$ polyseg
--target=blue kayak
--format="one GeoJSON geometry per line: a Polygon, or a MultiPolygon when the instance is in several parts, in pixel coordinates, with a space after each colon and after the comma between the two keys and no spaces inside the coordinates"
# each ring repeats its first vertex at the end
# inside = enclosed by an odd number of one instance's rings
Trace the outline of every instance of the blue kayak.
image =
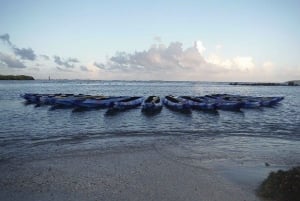
{"type": "Polygon", "coordinates": [[[21,94],[20,96],[25,99],[28,103],[38,103],[39,101],[39,97],[41,96],[40,94],[32,93],[24,93],[26,94],[21,94]]]}
{"type": "Polygon", "coordinates": [[[195,109],[204,110],[215,110],[217,104],[213,102],[205,101],[207,100],[199,98],[192,96],[180,96],[179,98],[186,101],[186,103],[190,105],[191,107],[191,108],[195,109]]]}
{"type": "Polygon", "coordinates": [[[258,108],[261,106],[261,102],[251,97],[242,96],[226,95],[227,96],[223,96],[219,97],[220,100],[229,101],[243,102],[242,103],[241,108],[245,108],[249,109],[258,108]]]}
{"type": "Polygon", "coordinates": [[[181,111],[190,111],[191,107],[187,102],[188,101],[182,100],[173,96],[169,95],[170,96],[165,96],[165,98],[163,100],[163,104],[169,108],[174,110],[181,111]]]}
{"type": "Polygon", "coordinates": [[[41,95],[39,98],[39,104],[51,105],[54,104],[54,98],[58,96],[62,96],[64,94],[43,94],[45,95],[41,95]]]}
{"type": "Polygon", "coordinates": [[[243,105],[243,102],[239,101],[236,101],[226,100],[221,97],[207,95],[207,96],[202,97],[205,99],[209,102],[213,103],[217,103],[216,104],[217,109],[226,110],[240,110],[243,105]]]}
{"type": "Polygon", "coordinates": [[[277,104],[285,98],[283,97],[256,97],[255,99],[259,101],[260,101],[261,105],[262,106],[269,107],[273,106],[277,104]]]}
{"type": "Polygon", "coordinates": [[[91,96],[81,94],[75,95],[71,95],[70,94],[66,95],[56,96],[51,99],[52,104],[59,106],[71,107],[75,107],[76,105],[75,103],[80,100],[81,102],[81,100],[85,100],[87,98],[91,96]]]}
{"type": "Polygon", "coordinates": [[[85,99],[81,100],[80,99],[75,101],[75,104],[80,107],[89,108],[99,108],[112,107],[114,103],[114,102],[123,100],[129,98],[128,96],[97,96],[93,97],[89,97],[85,99]]]}
{"type": "Polygon", "coordinates": [[[134,108],[142,104],[142,103],[144,99],[145,98],[141,97],[137,96],[138,97],[131,97],[127,98],[117,101],[114,102],[112,108],[115,109],[120,110],[124,110],[134,108]]]}
{"type": "Polygon", "coordinates": [[[143,112],[147,112],[152,113],[157,112],[161,110],[163,105],[162,102],[161,98],[158,96],[150,96],[148,97],[143,101],[142,106],[142,110],[143,112]]]}
{"type": "Polygon", "coordinates": [[[243,108],[256,108],[262,106],[271,106],[275,105],[284,99],[285,98],[281,96],[275,97],[265,97],[247,96],[234,95],[222,94],[218,94],[216,95],[212,95],[214,96],[222,99],[229,100],[238,100],[243,102],[243,108]]]}

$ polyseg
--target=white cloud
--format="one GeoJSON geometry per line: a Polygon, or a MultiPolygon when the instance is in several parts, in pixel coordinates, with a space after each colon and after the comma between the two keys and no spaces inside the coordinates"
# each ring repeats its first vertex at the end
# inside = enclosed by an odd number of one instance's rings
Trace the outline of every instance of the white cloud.
{"type": "Polygon", "coordinates": [[[215,47],[217,51],[223,48],[224,47],[220,44],[217,44],[219,45],[215,45],[217,46],[215,47]]]}
{"type": "Polygon", "coordinates": [[[227,69],[231,69],[233,65],[233,61],[230,59],[223,59],[217,55],[216,54],[213,54],[209,55],[206,59],[207,62],[215,65],[223,67],[227,69]]]}
{"type": "MultiPolygon", "coordinates": [[[[250,56],[242,56],[238,55],[230,58],[223,58],[218,51],[207,55],[207,57],[203,54],[206,50],[201,41],[196,41],[193,46],[187,48],[183,48],[183,44],[179,42],[172,42],[168,45],[160,44],[154,44],[147,50],[141,51],[137,51],[133,53],[123,52],[117,52],[114,56],[110,57],[104,62],[93,62],[93,76],[97,71],[100,79],[115,79],[148,80],[190,80],[213,81],[278,81],[279,69],[275,67],[274,62],[268,61],[259,64],[250,56]]],[[[293,68],[287,73],[290,75],[295,68],[293,68]]],[[[223,47],[219,44],[217,49],[223,47]]]]}
{"type": "Polygon", "coordinates": [[[244,71],[248,71],[252,70],[255,66],[254,61],[253,63],[253,58],[251,57],[245,57],[237,56],[232,59],[233,65],[233,67],[237,67],[240,70],[244,71]]]}
{"type": "Polygon", "coordinates": [[[274,64],[273,63],[269,61],[265,61],[262,66],[265,68],[270,68],[274,67],[274,64]]]}
{"type": "Polygon", "coordinates": [[[134,79],[151,79],[174,80],[213,80],[220,74],[228,72],[223,66],[217,65],[217,63],[209,63],[201,54],[206,50],[201,41],[196,41],[193,46],[183,50],[183,44],[179,42],[173,42],[166,46],[161,44],[159,45],[152,45],[148,50],[142,51],[138,51],[134,53],[119,52],[114,56],[110,58],[104,63],[98,62],[94,62],[94,65],[100,69],[102,75],[110,74],[110,76],[114,75],[119,78],[115,79],[123,79],[124,77],[134,79]]]}
{"type": "Polygon", "coordinates": [[[203,54],[206,49],[203,44],[202,41],[199,40],[195,42],[195,46],[201,55],[203,55],[203,54]]]}

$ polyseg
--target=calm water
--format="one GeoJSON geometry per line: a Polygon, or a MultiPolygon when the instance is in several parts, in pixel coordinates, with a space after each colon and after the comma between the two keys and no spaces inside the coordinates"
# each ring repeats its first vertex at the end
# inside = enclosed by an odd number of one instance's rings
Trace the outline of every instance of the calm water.
{"type": "Polygon", "coordinates": [[[300,87],[268,86],[264,87],[246,86],[231,86],[226,83],[178,82],[165,82],[153,81],[149,82],[101,81],[0,81],[0,160],[30,158],[37,155],[43,155],[66,150],[103,149],[115,147],[120,144],[137,145],[147,142],[170,141],[177,143],[183,153],[206,160],[229,158],[235,160],[261,160],[272,157],[272,161],[277,164],[299,164],[300,160],[300,87]],[[47,106],[36,107],[32,105],[26,105],[19,94],[28,92],[35,93],[74,93],[114,95],[137,95],[141,96],[156,95],[164,96],[169,94],[178,95],[202,95],[214,93],[224,93],[261,96],[286,96],[281,104],[271,108],[253,109],[245,109],[240,112],[220,111],[213,113],[194,111],[190,114],[181,114],[164,108],[159,114],[152,116],[146,116],[138,108],[114,114],[107,114],[105,109],[81,112],[75,112],[70,109],[62,109],[52,110],[47,106]]]}

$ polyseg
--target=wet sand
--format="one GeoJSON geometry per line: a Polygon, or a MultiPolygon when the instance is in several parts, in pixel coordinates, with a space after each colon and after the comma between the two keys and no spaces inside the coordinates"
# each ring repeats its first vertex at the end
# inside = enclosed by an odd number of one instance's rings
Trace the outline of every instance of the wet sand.
{"type": "Polygon", "coordinates": [[[224,178],[216,171],[199,166],[190,165],[181,158],[165,156],[163,148],[159,150],[153,146],[138,149],[132,148],[121,149],[117,151],[112,151],[101,153],[94,151],[75,152],[64,155],[18,163],[0,163],[0,201],[14,200],[31,201],[37,200],[41,201],[52,200],[136,200],[147,200],[158,200],[217,201],[250,201],[259,200],[252,190],[248,190],[224,178]]]}

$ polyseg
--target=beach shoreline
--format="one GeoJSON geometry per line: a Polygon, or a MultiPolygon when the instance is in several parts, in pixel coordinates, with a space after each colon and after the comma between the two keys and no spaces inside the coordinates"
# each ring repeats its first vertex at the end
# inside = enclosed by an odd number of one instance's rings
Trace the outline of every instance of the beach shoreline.
{"type": "Polygon", "coordinates": [[[253,190],[240,187],[237,183],[232,182],[224,177],[213,169],[209,169],[205,167],[195,166],[181,158],[176,156],[164,155],[164,149],[170,149],[167,147],[153,145],[142,148],[133,148],[119,149],[116,151],[109,151],[100,153],[92,150],[80,152],[79,151],[63,155],[29,161],[21,163],[2,163],[0,166],[0,200],[4,201],[13,200],[106,200],[205,200],[225,200],[236,201],[245,200],[249,201],[260,200],[255,194],[253,190]]]}

